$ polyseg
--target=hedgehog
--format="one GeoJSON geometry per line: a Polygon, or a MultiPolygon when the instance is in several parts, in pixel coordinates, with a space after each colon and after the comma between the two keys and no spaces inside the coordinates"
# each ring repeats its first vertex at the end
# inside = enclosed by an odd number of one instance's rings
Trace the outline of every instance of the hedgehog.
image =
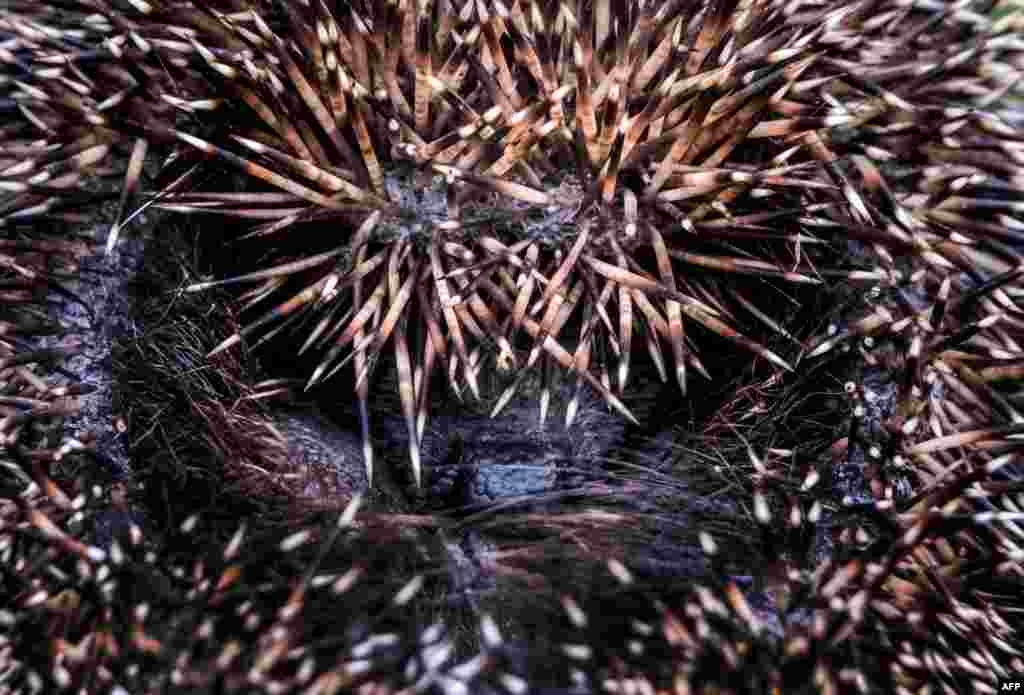
{"type": "MultiPolygon", "coordinates": [[[[16,499],[2,508],[3,581],[16,603],[6,612],[5,671],[14,689],[183,689],[333,692],[765,692],[996,692],[999,680],[1021,671],[1019,437],[1021,137],[1003,104],[1020,84],[1020,20],[1001,3],[779,2],[393,2],[382,3],[84,3],[69,18],[45,6],[16,3],[2,14],[11,109],[22,119],[4,133],[32,160],[9,166],[5,226],[37,232],[54,210],[87,202],[41,180],[93,163],[76,155],[98,144],[130,150],[111,247],[139,192],[150,207],[235,217],[241,249],[261,244],[262,265],[190,289],[249,284],[241,327],[211,351],[213,359],[296,330],[299,353],[318,352],[310,386],[350,365],[367,478],[380,482],[371,447],[370,390],[380,355],[395,372],[414,485],[419,486],[428,412],[437,388],[488,399],[491,413],[504,409],[539,366],[541,421],[552,397],[546,374],[561,370],[575,392],[564,412],[570,425],[588,388],[625,419],[635,349],[688,394],[690,370],[705,374],[709,345],[738,344],[755,378],[731,397],[694,440],[727,465],[705,463],[682,449],[667,466],[623,476],[612,508],[496,519],[564,531],[543,548],[504,549],[494,563],[524,583],[501,598],[546,634],[532,641],[490,605],[461,636],[435,608],[450,574],[436,565],[447,530],[439,517],[362,511],[362,499],[321,509],[292,529],[248,519],[235,529],[217,523],[199,543],[197,516],[148,533],[129,522],[118,540],[98,543],[93,499],[114,495],[49,470],[83,443],[46,448],[20,429],[7,439],[16,499]],[[687,485],[684,468],[730,490],[743,535],[765,561],[748,580],[738,577],[710,503],[695,534],[710,571],[684,581],[641,571],[622,552],[634,525],[648,522],[664,488],[687,485]],[[766,301],[757,288],[806,301],[830,282],[842,285],[851,305],[814,338],[796,337],[784,304],[766,301]],[[850,409],[843,428],[816,427],[821,442],[802,443],[793,412],[813,421],[812,372],[838,378],[850,409]],[[151,148],[170,150],[162,186],[138,192],[141,165],[151,148]],[[236,170],[237,193],[199,184],[212,159],[236,170]],[[135,585],[128,606],[114,598],[135,585]]],[[[29,422],[60,414],[36,402],[67,395],[22,368],[9,389],[29,388],[29,422]]],[[[42,246],[17,241],[8,270],[58,291],[61,274],[25,272],[42,246]]],[[[8,362],[40,366],[62,356],[27,353],[8,362]]]]}

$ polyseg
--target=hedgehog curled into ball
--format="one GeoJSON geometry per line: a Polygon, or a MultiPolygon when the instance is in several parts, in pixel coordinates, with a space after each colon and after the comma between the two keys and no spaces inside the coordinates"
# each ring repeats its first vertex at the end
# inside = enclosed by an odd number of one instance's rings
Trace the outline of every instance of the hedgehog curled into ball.
{"type": "MultiPolygon", "coordinates": [[[[684,588],[644,585],[623,562],[609,562],[609,593],[558,596],[567,621],[558,647],[527,664],[553,663],[558,685],[607,692],[665,690],[991,692],[995,679],[1021,669],[1019,517],[1021,308],[1020,133],[1002,116],[999,101],[1022,84],[1021,18],[988,18],[1006,3],[734,1],[648,3],[393,1],[379,3],[201,3],[61,4],[79,15],[14,1],[2,9],[4,90],[22,120],[3,130],[30,160],[4,162],[4,225],[45,218],[66,192],[46,183],[103,154],[95,143],[129,144],[136,165],[148,148],[172,147],[166,186],[146,203],[262,221],[250,234],[275,260],[233,280],[256,284],[244,298],[258,314],[225,345],[300,328],[305,351],[319,350],[315,380],[352,363],[367,445],[370,374],[390,347],[414,463],[438,369],[455,392],[478,391],[489,360],[512,371],[510,396],[526,367],[547,361],[621,403],[636,349],[683,385],[702,367],[699,332],[709,328],[780,367],[797,363],[768,342],[789,329],[756,289],[834,279],[879,285],[880,302],[808,348],[805,361],[843,353],[876,362],[875,346],[890,346],[902,396],[884,431],[865,433],[855,414],[839,454],[863,444],[881,472],[874,499],[846,504],[814,494],[830,469],[804,471],[777,452],[754,450],[741,486],[764,554],[783,549],[760,580],[772,597],[767,618],[732,581],[684,588]],[[206,156],[227,163],[274,190],[186,191],[213,168],[206,156]],[[828,562],[813,563],[807,545],[828,513],[843,545],[828,562]],[[890,493],[885,468],[909,467],[912,495],[890,493]]],[[[428,581],[417,571],[400,579],[379,566],[422,550],[393,526],[350,535],[359,517],[339,512],[339,532],[314,526],[253,536],[246,527],[197,543],[195,519],[147,545],[136,531],[107,552],[89,543],[77,513],[87,502],[32,490],[1,510],[0,560],[18,612],[0,616],[13,629],[0,650],[17,687],[349,691],[525,692],[543,687],[541,676],[516,669],[516,654],[491,616],[479,620],[481,651],[456,660],[444,627],[405,614],[428,581]],[[140,587],[137,607],[115,599],[126,586],[140,587]]],[[[20,395],[57,397],[28,373],[11,378],[20,395]]],[[[701,528],[703,552],[721,563],[721,539],[701,528]]],[[[3,265],[25,282],[25,263],[3,265]]],[[[136,181],[128,165],[125,199],[136,181]]]]}

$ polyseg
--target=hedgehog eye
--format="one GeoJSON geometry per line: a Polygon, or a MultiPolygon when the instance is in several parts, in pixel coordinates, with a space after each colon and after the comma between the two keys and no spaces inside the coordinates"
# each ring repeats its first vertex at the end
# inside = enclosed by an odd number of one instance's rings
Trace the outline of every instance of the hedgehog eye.
{"type": "Polygon", "coordinates": [[[451,466],[458,466],[462,465],[464,459],[465,445],[464,438],[460,433],[456,432],[451,434],[448,439],[447,455],[445,460],[445,464],[451,466]]]}

